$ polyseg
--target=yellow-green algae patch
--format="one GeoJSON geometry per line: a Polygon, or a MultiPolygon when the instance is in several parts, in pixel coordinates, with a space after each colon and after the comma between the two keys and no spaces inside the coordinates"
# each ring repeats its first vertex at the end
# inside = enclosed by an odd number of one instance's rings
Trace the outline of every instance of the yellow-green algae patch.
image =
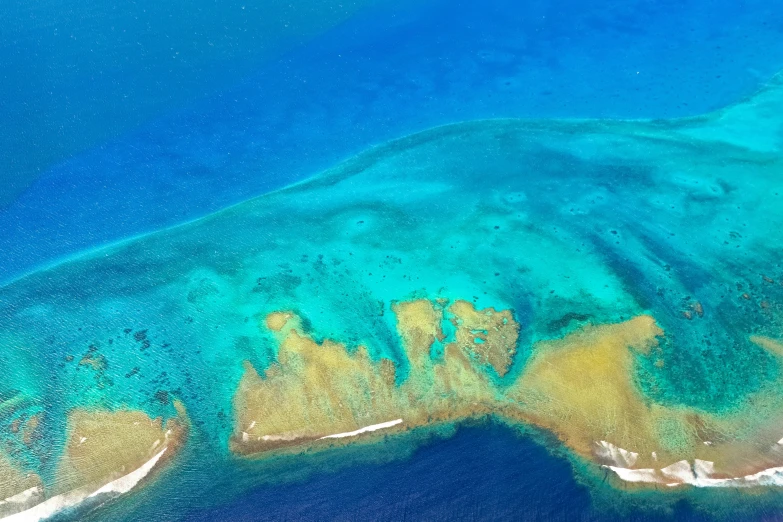
{"type": "MultiPolygon", "coordinates": [[[[520,420],[531,420],[536,424],[552,431],[580,455],[591,455],[596,441],[609,440],[618,446],[635,448],[641,443],[657,439],[652,423],[639,422],[650,415],[658,415],[660,408],[652,409],[642,401],[632,381],[633,351],[647,352],[656,342],[656,338],[663,333],[650,316],[640,316],[624,323],[585,328],[561,340],[542,342],[535,347],[532,357],[520,379],[508,393],[513,405],[506,410],[509,416],[520,416],[520,420]]],[[[656,441],[650,451],[654,451],[660,447],[656,441]]]]}
{"type": "Polygon", "coordinates": [[[0,516],[8,516],[10,520],[38,520],[47,518],[61,511],[75,508],[90,498],[102,496],[101,500],[122,494],[135,487],[166,460],[171,458],[184,443],[189,427],[183,404],[175,402],[178,416],[165,422],[160,418],[154,419],[139,410],[93,410],[78,408],[70,411],[67,418],[65,446],[57,464],[53,482],[45,485],[36,474],[24,474],[0,454],[0,498],[7,499],[0,503],[0,516]]]}
{"type": "Polygon", "coordinates": [[[0,453],[0,518],[10,515],[30,505],[41,497],[42,487],[41,481],[37,474],[30,472],[25,472],[13,463],[9,457],[0,453]]]}
{"type": "Polygon", "coordinates": [[[162,451],[173,454],[183,442],[187,431],[187,424],[183,405],[176,403],[181,416],[164,422],[161,418],[152,419],[143,412],[136,410],[122,410],[118,411],[75,409],[69,414],[67,427],[68,439],[57,469],[56,477],[55,494],[79,488],[100,486],[125,475],[151,459],[162,451]]]}
{"type": "Polygon", "coordinates": [[[435,338],[442,336],[439,324],[443,316],[442,309],[425,300],[395,304],[399,327],[412,367],[403,384],[396,384],[396,367],[390,359],[372,361],[365,347],[359,347],[352,356],[342,344],[327,340],[320,345],[303,333],[298,318],[293,318],[278,332],[279,346],[278,361],[261,376],[248,363],[235,398],[237,430],[231,441],[231,448],[238,453],[249,454],[326,438],[331,443],[335,435],[352,433],[373,426],[402,421],[389,427],[412,427],[489,413],[497,400],[496,391],[485,373],[476,369],[480,364],[454,342],[446,346],[442,360],[435,362],[430,356],[430,348],[435,338]]]}
{"type": "MultiPolygon", "coordinates": [[[[344,345],[328,339],[320,345],[302,331],[301,320],[291,312],[270,314],[265,323],[277,336],[279,347],[278,360],[261,375],[248,363],[235,397],[236,429],[231,441],[231,450],[248,456],[286,447],[291,449],[348,443],[366,434],[385,433],[494,414],[514,423],[537,426],[551,432],[576,456],[611,469],[624,481],[645,483],[721,485],[737,477],[747,477],[783,464],[783,451],[776,442],[783,437],[783,403],[772,387],[757,392],[737,411],[719,415],[684,407],[672,407],[654,402],[641,393],[635,380],[637,359],[651,356],[665,335],[652,316],[642,315],[617,324],[585,326],[561,339],[536,342],[524,371],[510,384],[491,379],[487,362],[500,376],[505,375],[515,352],[520,326],[510,311],[478,310],[463,300],[444,308],[444,303],[421,299],[393,304],[398,330],[411,370],[402,382],[397,382],[397,366],[389,359],[373,360],[363,346],[351,354],[344,345]],[[432,343],[445,340],[442,325],[449,315],[457,328],[454,342],[445,343],[443,358],[431,357],[432,343]],[[482,331],[484,343],[471,342],[477,330],[482,331]]],[[[773,351],[778,346],[774,341],[753,339],[756,343],[773,351]]]]}
{"type": "Polygon", "coordinates": [[[24,413],[13,418],[13,414],[23,410],[25,405],[29,405],[30,401],[21,393],[17,393],[0,403],[0,414],[6,417],[2,422],[0,432],[3,436],[3,442],[0,446],[0,518],[13,514],[41,500],[43,493],[43,483],[36,469],[23,459],[23,452],[31,447],[39,422],[39,414],[24,413]]]}
{"type": "Polygon", "coordinates": [[[768,337],[755,335],[750,337],[751,341],[761,347],[778,356],[783,356],[783,342],[772,339],[768,337]]]}
{"type": "Polygon", "coordinates": [[[470,354],[474,354],[481,363],[491,365],[501,378],[507,373],[513,357],[516,352],[519,330],[519,325],[514,319],[509,310],[500,311],[490,308],[483,310],[476,310],[472,303],[462,300],[458,300],[448,308],[453,316],[452,322],[456,328],[456,341],[459,346],[470,354]]]}

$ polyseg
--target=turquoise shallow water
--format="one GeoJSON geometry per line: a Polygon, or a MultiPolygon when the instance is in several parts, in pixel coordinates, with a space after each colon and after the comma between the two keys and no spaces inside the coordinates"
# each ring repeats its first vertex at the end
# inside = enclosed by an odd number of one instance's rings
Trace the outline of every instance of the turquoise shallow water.
{"type": "MultiPolygon", "coordinates": [[[[239,13],[221,21],[237,31],[222,33],[207,9],[167,36],[187,46],[192,66],[162,67],[155,26],[145,26],[155,67],[143,60],[107,71],[92,91],[83,89],[84,77],[46,69],[54,97],[27,115],[26,82],[8,83],[0,112],[19,123],[0,134],[7,163],[45,172],[21,194],[15,169],[0,172],[0,201],[10,200],[0,216],[0,438],[17,465],[53,485],[65,439],[66,414],[73,408],[137,408],[153,416],[171,417],[175,398],[183,402],[193,425],[184,448],[150,482],[116,501],[61,514],[60,520],[445,520],[510,519],[519,520],[777,520],[783,511],[777,489],[749,498],[734,491],[638,492],[614,490],[596,465],[575,458],[550,436],[484,421],[409,434],[374,445],[258,462],[232,456],[228,446],[236,421],[232,405],[245,360],[262,370],[277,359],[277,341],[259,324],[269,311],[295,310],[316,340],[333,339],[394,360],[408,371],[391,304],[416,298],[466,299],[480,308],[510,309],[521,326],[517,357],[505,383],[523,373],[535,342],[562,337],[588,324],[614,323],[649,313],[666,332],[661,359],[638,357],[633,381],[648,402],[722,415],[753,406],[746,399],[781,377],[775,358],[748,339],[751,334],[783,338],[782,192],[783,95],[777,71],[781,66],[781,11],[764,2],[636,2],[587,6],[547,1],[525,5],[438,2],[367,9],[303,46],[294,47],[359,8],[355,4],[298,28],[294,37],[271,32],[269,48],[238,27],[239,13]],[[9,426],[36,413],[44,414],[33,444],[21,445],[9,426]],[[205,49],[204,36],[216,31],[225,37],[217,50],[205,49]],[[60,129],[42,141],[25,138],[43,127],[60,129]],[[195,43],[188,39],[193,25],[207,27],[195,43]],[[100,366],[79,365],[83,356],[102,357],[100,366]],[[259,61],[283,49],[294,49],[275,60],[259,61]],[[737,104],[763,85],[761,94],[737,104]],[[204,80],[217,69],[226,76],[204,80]]],[[[80,70],[102,69],[115,60],[130,36],[103,43],[80,70]]],[[[14,39],[45,50],[63,35],[35,36],[50,25],[33,23],[14,39]]],[[[15,77],[31,67],[21,44],[10,55],[15,77]]],[[[104,12],[78,28],[90,36],[104,12]]],[[[83,38],[70,56],[83,55],[83,38]]],[[[72,62],[53,56],[60,68],[72,62]]]]}
{"type": "Polygon", "coordinates": [[[276,344],[258,322],[270,311],[295,310],[315,337],[335,339],[393,359],[405,367],[390,303],[416,297],[466,299],[481,307],[511,308],[522,326],[518,359],[510,379],[520,371],[535,340],[561,337],[581,324],[618,322],[643,313],[652,314],[667,334],[664,369],[641,359],[637,383],[650,400],[719,412],[735,406],[778,374],[772,357],[746,339],[753,333],[779,338],[782,326],[780,275],[781,124],[777,116],[783,94],[777,81],[751,101],[710,117],[667,122],[487,120],[439,127],[376,147],[314,178],[227,209],[200,220],[92,252],[54,268],[32,274],[0,289],[0,366],[13,369],[3,378],[3,392],[22,401],[11,415],[45,411],[44,436],[22,454],[28,466],[50,479],[63,436],[64,413],[74,406],[135,407],[154,415],[172,415],[171,397],[183,400],[194,427],[183,452],[149,491],[129,498],[127,506],[159,511],[162,519],[209,516],[187,511],[192,501],[204,506],[204,480],[217,484],[205,503],[220,502],[239,468],[245,477],[235,485],[240,491],[270,473],[229,456],[227,444],[233,429],[232,399],[246,360],[263,369],[275,358],[276,344]],[[704,305],[704,317],[685,319],[682,309],[695,298],[704,305]],[[76,364],[85,353],[105,357],[106,367],[96,369],[76,364]]]}

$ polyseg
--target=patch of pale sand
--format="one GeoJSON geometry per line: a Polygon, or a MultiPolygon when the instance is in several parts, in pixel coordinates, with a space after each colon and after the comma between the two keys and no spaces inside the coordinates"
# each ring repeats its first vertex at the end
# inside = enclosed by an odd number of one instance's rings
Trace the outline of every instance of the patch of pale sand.
{"type": "Polygon", "coordinates": [[[353,437],[362,434],[392,427],[402,423],[403,419],[398,419],[390,421],[363,427],[354,431],[327,435],[319,438],[318,440],[337,438],[353,437]]]}
{"type": "Polygon", "coordinates": [[[708,487],[723,487],[746,488],[760,486],[783,486],[783,465],[764,469],[755,473],[738,477],[715,477],[714,462],[695,459],[692,464],[686,460],[679,461],[659,469],[632,469],[614,466],[602,466],[612,471],[623,481],[637,483],[663,484],[670,487],[686,485],[703,488],[708,487]]]}
{"type": "Polygon", "coordinates": [[[769,352],[779,356],[783,356],[783,342],[775,340],[771,338],[757,335],[752,335],[754,336],[750,336],[750,340],[755,344],[769,351],[769,352]]]}
{"type": "Polygon", "coordinates": [[[280,332],[286,325],[290,319],[294,317],[294,314],[290,312],[274,312],[267,315],[265,319],[266,327],[270,330],[274,332],[280,332]]]}
{"type": "Polygon", "coordinates": [[[596,443],[594,451],[595,456],[600,459],[610,461],[612,464],[628,468],[632,467],[638,459],[639,455],[638,453],[621,448],[609,442],[601,440],[596,443]]]}

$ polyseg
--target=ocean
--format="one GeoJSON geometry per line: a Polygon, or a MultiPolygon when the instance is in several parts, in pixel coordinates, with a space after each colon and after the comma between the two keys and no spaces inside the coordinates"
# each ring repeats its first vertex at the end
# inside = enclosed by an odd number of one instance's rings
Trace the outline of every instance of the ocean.
{"type": "MultiPolygon", "coordinates": [[[[668,118],[696,115],[715,110],[749,95],[783,67],[783,13],[772,3],[762,0],[597,2],[588,4],[566,0],[538,0],[521,5],[509,0],[445,2],[431,1],[394,5],[379,4],[357,10],[357,14],[290,49],[280,42],[282,55],[265,60],[245,56],[266,44],[233,36],[263,29],[225,20],[226,33],[214,22],[205,23],[225,44],[217,51],[203,40],[192,41],[191,33],[206,34],[195,21],[216,12],[233,17],[236,2],[221,9],[211,2],[193,10],[164,37],[198,54],[201,65],[181,65],[161,76],[158,55],[127,64],[109,34],[100,40],[108,50],[97,57],[80,46],[54,61],[63,67],[84,65],[88,72],[74,77],[88,83],[91,69],[112,70],[113,82],[129,92],[132,104],[123,95],[64,82],[58,69],[44,72],[41,85],[55,85],[69,102],[59,104],[58,113],[34,105],[50,98],[26,88],[27,78],[40,77],[17,40],[6,39],[17,64],[3,95],[6,118],[17,122],[2,145],[14,166],[33,161],[35,176],[8,166],[1,191],[8,191],[0,217],[0,280],[7,280],[88,248],[186,221],[312,175],[375,144],[438,125],[473,119],[514,117],[533,118],[668,118]],[[40,130],[33,141],[22,137],[18,125],[36,121],[69,131],[40,130]],[[86,97],[94,118],[80,123],[86,109],[72,101],[86,97]],[[119,113],[119,124],[105,118],[107,108],[119,113]],[[34,158],[60,148],[59,158],[34,158]],[[80,143],[64,144],[61,131],[80,143]],[[226,73],[226,60],[235,65],[226,73]]],[[[132,10],[95,10],[89,21],[103,33],[121,21],[140,26],[144,8],[140,3],[132,10]]],[[[48,51],[61,48],[51,33],[53,22],[24,36],[48,51]]],[[[143,40],[126,44],[165,50],[159,31],[147,30],[143,40]]],[[[22,8],[5,22],[10,26],[35,19],[22,8]]],[[[179,4],[150,9],[149,18],[164,9],[174,18],[179,4]]],[[[54,3],[47,17],[64,8],[54,3]]],[[[328,2],[314,4],[326,10],[328,2]]]]}
{"type": "MultiPolygon", "coordinates": [[[[289,411],[295,425],[302,392],[305,418],[336,395],[369,418],[364,385],[372,380],[342,360],[322,364],[323,379],[287,373],[280,354],[294,336],[322,348],[337,345],[356,362],[366,346],[369,369],[391,360],[398,390],[416,370],[399,306],[426,301],[441,320],[427,355],[442,361],[458,346],[463,320],[452,307],[462,300],[487,317],[505,310],[518,328],[507,369],[489,368],[479,345],[465,361],[499,405],[518,400],[514,387],[561,339],[649,316],[661,331],[654,344],[633,352],[627,376],[618,357],[589,366],[615,372],[630,384],[614,395],[665,420],[631,426],[670,443],[671,455],[698,438],[698,449],[734,438],[764,449],[752,430],[777,437],[783,298],[779,201],[783,188],[779,131],[780,84],[771,79],[783,68],[783,8],[763,0],[576,2],[571,0],[372,2],[252,5],[198,1],[189,3],[67,6],[59,2],[10,6],[0,26],[6,64],[0,112],[9,123],[0,137],[0,382],[0,473],[5,459],[55,492],[63,470],[59,459],[80,444],[69,413],[135,410],[188,425],[184,443],[167,447],[169,460],[128,494],[59,512],[53,520],[183,521],[320,520],[782,520],[778,487],[748,494],[736,488],[636,488],[569,445],[578,435],[560,429],[570,418],[575,432],[594,428],[571,411],[545,419],[534,408],[515,418],[461,415],[457,401],[442,422],[339,447],[254,459],[235,449],[252,428],[240,424],[243,387],[254,370],[261,384],[291,378],[266,407],[289,411]],[[295,317],[278,336],[270,321],[275,312],[295,317]]],[[[400,419],[415,418],[415,407],[476,390],[458,385],[405,403],[400,419]]],[[[466,329],[476,345],[493,344],[486,324],[466,329]]],[[[615,410],[586,412],[603,422],[615,410]]],[[[644,442],[618,428],[609,435],[644,442]]],[[[777,465],[777,445],[763,461],[777,465]]],[[[601,398],[589,382],[583,396],[601,398]]],[[[340,426],[314,435],[353,431],[340,426]]]]}

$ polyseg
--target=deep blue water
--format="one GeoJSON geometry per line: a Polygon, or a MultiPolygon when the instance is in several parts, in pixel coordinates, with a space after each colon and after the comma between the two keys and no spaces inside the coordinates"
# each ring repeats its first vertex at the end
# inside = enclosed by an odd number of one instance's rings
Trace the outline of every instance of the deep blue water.
{"type": "MultiPolygon", "coordinates": [[[[605,521],[628,520],[707,520],[684,501],[664,515],[647,512],[608,512],[595,509],[587,488],[575,481],[571,466],[565,459],[551,455],[543,446],[500,425],[490,424],[485,426],[462,427],[453,438],[429,443],[416,451],[411,458],[384,464],[363,464],[328,473],[318,473],[303,482],[258,487],[237,498],[228,498],[216,507],[186,511],[180,519],[194,522],[219,520],[246,521],[275,520],[305,521],[332,520],[423,520],[436,521],[491,520],[605,521]]],[[[219,485],[206,493],[213,498],[225,498],[219,485]]]]}
{"type": "Polygon", "coordinates": [[[529,520],[591,520],[588,491],[573,481],[570,465],[565,461],[553,458],[540,446],[496,425],[483,428],[463,428],[452,438],[422,447],[408,460],[380,465],[362,465],[326,474],[319,474],[304,482],[278,486],[259,487],[245,495],[215,509],[186,513],[183,520],[206,521],[221,519],[240,521],[261,520],[292,520],[313,521],[328,518],[347,520],[473,520],[480,519],[529,520]]]}
{"type": "MultiPolygon", "coordinates": [[[[173,113],[162,109],[134,131],[90,149],[50,168],[0,215],[0,280],[5,280],[53,260],[90,247],[187,220],[303,178],[373,144],[439,124],[471,119],[505,117],[674,117],[711,111],[749,94],[783,66],[783,10],[764,0],[577,2],[570,0],[538,0],[521,4],[508,0],[448,2],[426,1],[414,7],[374,7],[277,60],[260,65],[240,83],[205,87],[205,98],[173,113]]],[[[40,147],[51,147],[58,137],[40,136],[40,147]]],[[[155,84],[154,78],[137,78],[131,80],[155,84]]],[[[0,172],[10,182],[16,173],[0,172]]],[[[171,92],[182,88],[172,79],[171,92]]],[[[78,55],[60,59],[86,60],[78,55]]],[[[173,36],[187,42],[188,35],[173,36]]]]}

